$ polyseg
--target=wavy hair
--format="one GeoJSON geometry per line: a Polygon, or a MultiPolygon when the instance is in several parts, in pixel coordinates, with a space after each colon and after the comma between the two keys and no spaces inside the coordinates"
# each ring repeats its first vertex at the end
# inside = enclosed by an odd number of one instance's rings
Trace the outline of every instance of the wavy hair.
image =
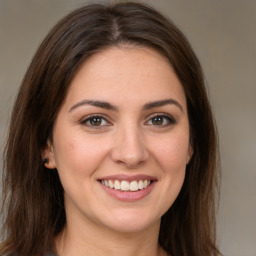
{"type": "Polygon", "coordinates": [[[66,222],[63,189],[59,179],[57,171],[49,171],[42,165],[41,152],[51,134],[55,119],[67,93],[71,81],[80,66],[92,55],[107,48],[115,46],[126,45],[149,47],[156,50],[168,59],[183,87],[186,97],[193,155],[187,168],[185,180],[179,196],[169,210],[162,216],[159,237],[159,243],[171,256],[215,256],[220,254],[216,246],[215,231],[215,197],[218,186],[218,174],[216,165],[218,153],[217,148],[217,138],[215,125],[205,86],[204,76],[199,62],[188,41],[174,23],[152,8],[143,4],[130,2],[103,5],[99,4],[92,4],[75,10],[61,20],[49,33],[37,51],[24,77],[13,108],[4,156],[3,181],[3,203],[2,210],[4,215],[3,240],[0,246],[0,254],[11,255],[46,255],[47,252],[55,250],[54,237],[62,231],[66,222]]]}

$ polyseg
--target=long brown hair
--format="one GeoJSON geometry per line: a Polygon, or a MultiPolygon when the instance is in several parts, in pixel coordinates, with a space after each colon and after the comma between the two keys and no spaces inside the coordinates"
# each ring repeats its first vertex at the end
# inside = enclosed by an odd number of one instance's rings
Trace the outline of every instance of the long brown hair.
{"type": "Polygon", "coordinates": [[[0,246],[0,254],[10,255],[15,254],[24,256],[31,255],[46,255],[47,252],[54,251],[54,237],[63,230],[66,222],[63,195],[63,189],[56,170],[50,171],[42,165],[41,152],[51,134],[55,119],[62,104],[73,76],[84,61],[97,52],[106,48],[124,44],[135,45],[153,48],[168,58],[183,86],[186,96],[193,154],[191,161],[187,167],[185,180],[181,191],[173,206],[162,216],[159,238],[160,245],[173,256],[214,256],[219,254],[215,241],[215,203],[214,199],[217,186],[217,173],[216,169],[217,143],[215,126],[205,87],[203,74],[199,61],[181,31],[169,20],[150,7],[137,3],[126,2],[108,5],[94,4],[86,6],[74,11],[64,18],[52,29],[43,42],[36,53],[20,87],[13,109],[4,159],[3,178],[3,210],[4,218],[3,241],[0,246]]]}

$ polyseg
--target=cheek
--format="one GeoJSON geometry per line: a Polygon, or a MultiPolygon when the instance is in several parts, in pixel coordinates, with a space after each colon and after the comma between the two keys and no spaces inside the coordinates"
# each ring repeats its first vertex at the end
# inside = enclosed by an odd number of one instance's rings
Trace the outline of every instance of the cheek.
{"type": "Polygon", "coordinates": [[[82,136],[73,136],[59,137],[60,133],[56,138],[55,152],[56,161],[56,165],[61,182],[65,192],[65,196],[70,199],[67,201],[78,202],[84,199],[84,191],[91,191],[86,195],[92,194],[93,192],[94,175],[95,171],[101,165],[104,153],[104,149],[98,145],[98,143],[93,142],[89,139],[82,136]]]}
{"type": "Polygon", "coordinates": [[[103,143],[95,137],[93,139],[83,133],[78,133],[72,136],[68,135],[68,130],[65,134],[56,134],[55,153],[55,158],[57,169],[61,172],[71,172],[73,176],[77,174],[80,175],[88,175],[88,173],[92,173],[98,166],[105,155],[107,150],[103,143]]]}
{"type": "Polygon", "coordinates": [[[180,170],[185,168],[187,160],[189,144],[189,138],[186,133],[176,133],[161,139],[159,143],[154,142],[153,144],[152,142],[152,150],[155,157],[158,162],[166,172],[171,171],[171,172],[180,171],[180,170]]]}
{"type": "Polygon", "coordinates": [[[161,173],[159,183],[159,194],[157,195],[155,208],[160,209],[158,216],[162,216],[173,204],[181,190],[184,181],[186,170],[186,159],[188,150],[189,140],[187,133],[179,132],[167,134],[162,136],[158,141],[160,143],[156,143],[156,140],[152,140],[151,146],[152,158],[153,158],[157,168],[159,168],[161,173]]]}

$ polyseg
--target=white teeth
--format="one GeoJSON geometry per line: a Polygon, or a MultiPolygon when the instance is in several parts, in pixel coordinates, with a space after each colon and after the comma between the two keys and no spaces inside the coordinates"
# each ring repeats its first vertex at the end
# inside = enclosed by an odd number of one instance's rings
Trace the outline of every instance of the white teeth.
{"type": "Polygon", "coordinates": [[[122,181],[116,180],[101,180],[101,183],[106,186],[112,189],[114,189],[124,191],[136,191],[144,189],[151,184],[150,180],[141,180],[137,181],[135,180],[130,182],[123,180],[122,181]]]}
{"type": "Polygon", "coordinates": [[[115,180],[114,183],[114,189],[118,189],[119,190],[121,188],[120,183],[118,180],[115,180]]]}
{"type": "Polygon", "coordinates": [[[138,182],[137,181],[133,181],[131,182],[129,187],[130,191],[137,191],[139,186],[138,187],[138,182]]]}
{"type": "Polygon", "coordinates": [[[110,188],[114,188],[114,185],[112,181],[110,179],[108,182],[110,188]]]}
{"type": "Polygon", "coordinates": [[[141,191],[144,187],[143,184],[143,183],[142,179],[141,181],[140,179],[139,184],[138,186],[141,191]]]}
{"type": "Polygon", "coordinates": [[[146,180],[144,180],[143,184],[143,188],[146,188],[148,184],[148,181],[146,180]]]}
{"type": "Polygon", "coordinates": [[[130,188],[129,182],[127,181],[121,181],[121,190],[126,191],[128,191],[130,188]]]}

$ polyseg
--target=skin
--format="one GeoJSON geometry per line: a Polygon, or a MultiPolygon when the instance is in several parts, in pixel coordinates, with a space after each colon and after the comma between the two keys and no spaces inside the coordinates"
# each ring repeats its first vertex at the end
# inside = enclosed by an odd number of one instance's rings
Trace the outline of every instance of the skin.
{"type": "Polygon", "coordinates": [[[126,46],[109,48],[94,55],[81,66],[71,83],[67,96],[59,112],[54,125],[53,134],[53,141],[49,141],[43,152],[43,157],[49,157],[48,168],[57,168],[64,190],[67,223],[65,229],[56,241],[59,255],[84,255],[84,251],[90,255],[168,255],[158,246],[158,236],[161,216],[169,209],[175,200],[184,182],[186,166],[192,154],[192,149],[189,143],[189,126],[185,96],[182,86],[167,59],[152,49],[126,46]],[[157,180],[151,192],[144,198],[130,202],[118,200],[104,191],[103,186],[99,181],[102,176],[124,174],[129,176],[138,174],[154,176],[157,180]],[[113,105],[116,109],[108,109],[81,103],[85,100],[103,101],[113,105]],[[145,104],[169,99],[173,100],[162,106],[155,106],[145,109],[145,104]],[[100,119],[97,126],[91,121],[94,114],[100,119]],[[157,114],[158,123],[154,118],[157,114]]]}

